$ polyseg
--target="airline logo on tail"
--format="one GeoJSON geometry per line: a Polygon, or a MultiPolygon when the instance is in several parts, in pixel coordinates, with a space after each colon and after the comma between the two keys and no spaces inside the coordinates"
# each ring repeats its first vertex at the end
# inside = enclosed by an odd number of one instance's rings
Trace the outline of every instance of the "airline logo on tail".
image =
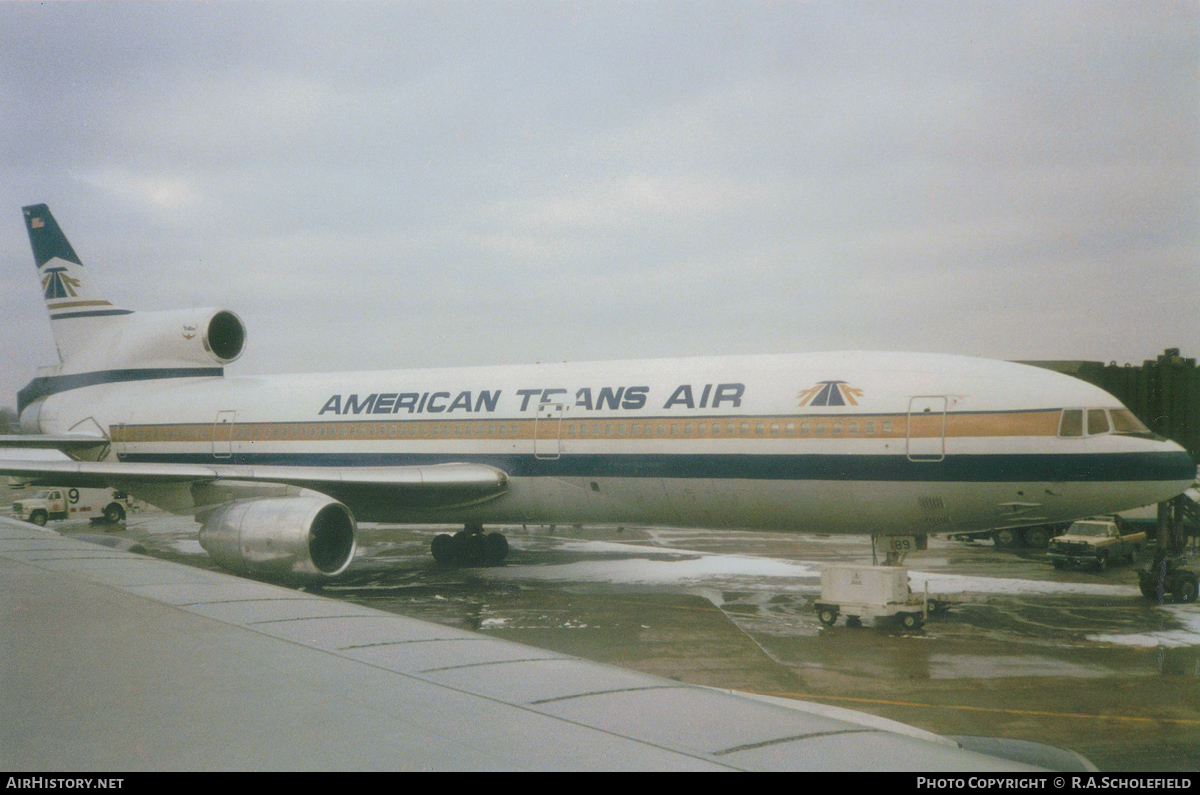
{"type": "Polygon", "coordinates": [[[851,387],[845,381],[831,380],[820,382],[808,389],[801,391],[798,396],[800,406],[858,406],[857,398],[863,396],[863,390],[851,387]]]}
{"type": "Polygon", "coordinates": [[[63,267],[45,269],[46,276],[42,280],[45,299],[76,297],[76,290],[81,284],[80,280],[67,275],[67,269],[63,267]]]}

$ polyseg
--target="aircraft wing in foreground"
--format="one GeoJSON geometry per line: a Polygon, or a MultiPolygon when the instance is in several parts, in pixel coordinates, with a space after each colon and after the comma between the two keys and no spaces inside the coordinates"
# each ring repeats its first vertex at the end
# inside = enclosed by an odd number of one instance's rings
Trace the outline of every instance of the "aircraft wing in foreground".
{"type": "Polygon", "coordinates": [[[957,742],[904,725],[847,710],[697,687],[297,591],[94,545],[0,517],[0,634],[4,639],[5,694],[0,732],[0,765],[9,770],[639,770],[1034,770],[1030,764],[1078,770],[1093,769],[1073,753],[1031,744],[995,742],[1022,762],[964,750],[957,742]]]}

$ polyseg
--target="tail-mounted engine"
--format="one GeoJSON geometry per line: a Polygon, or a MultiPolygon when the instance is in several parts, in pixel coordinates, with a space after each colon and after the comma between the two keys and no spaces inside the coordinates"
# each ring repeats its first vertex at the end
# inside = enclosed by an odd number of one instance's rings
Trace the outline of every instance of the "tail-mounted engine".
{"type": "Polygon", "coordinates": [[[129,367],[197,365],[226,365],[241,356],[246,342],[246,328],[241,319],[229,310],[208,308],[158,312],[139,312],[131,314],[124,323],[112,325],[113,337],[105,354],[109,367],[129,367]]]}
{"type": "Polygon", "coordinates": [[[346,506],[326,496],[314,493],[297,496],[256,498],[231,502],[206,515],[199,536],[200,545],[223,567],[239,574],[261,574],[310,579],[332,578],[342,573],[353,560],[356,549],[354,517],[346,506]]]}

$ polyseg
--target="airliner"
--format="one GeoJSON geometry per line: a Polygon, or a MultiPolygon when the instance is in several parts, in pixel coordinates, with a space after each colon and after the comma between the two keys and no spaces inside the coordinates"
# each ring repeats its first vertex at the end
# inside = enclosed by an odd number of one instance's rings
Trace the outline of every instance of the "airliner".
{"type": "Polygon", "coordinates": [[[434,560],[451,565],[492,565],[506,559],[508,541],[484,526],[511,523],[641,524],[886,536],[969,531],[1062,521],[1164,501],[1191,486],[1197,467],[1179,445],[1154,435],[1112,395],[1072,377],[1026,365],[953,355],[858,351],[239,377],[224,372],[244,351],[248,330],[237,313],[219,308],[146,312],[117,307],[105,297],[44,203],[22,208],[61,363],[40,372],[18,395],[22,435],[0,438],[1,445],[60,449],[72,461],[0,461],[0,473],[53,485],[114,486],[171,512],[196,516],[201,544],[222,566],[241,573],[323,578],[339,576],[354,560],[357,522],[442,523],[464,527],[433,539],[434,560]]]}

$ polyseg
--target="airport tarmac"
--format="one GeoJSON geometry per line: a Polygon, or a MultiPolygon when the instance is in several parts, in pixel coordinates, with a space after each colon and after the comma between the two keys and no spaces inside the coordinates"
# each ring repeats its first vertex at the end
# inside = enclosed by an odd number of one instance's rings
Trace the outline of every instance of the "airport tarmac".
{"type": "MultiPolygon", "coordinates": [[[[435,564],[428,552],[432,537],[448,528],[362,525],[358,558],[341,580],[320,589],[327,596],[692,683],[803,699],[869,712],[943,734],[1001,736],[1048,743],[1080,752],[1103,770],[1195,771],[1200,768],[1200,604],[1156,606],[1139,596],[1133,567],[1115,566],[1103,572],[1055,571],[1039,551],[998,551],[989,541],[969,544],[934,537],[928,550],[908,558],[914,588],[961,599],[945,617],[934,617],[918,632],[907,632],[892,623],[822,627],[814,614],[821,563],[872,561],[867,538],[651,528],[496,527],[507,534],[512,552],[504,567],[452,570],[435,564]]],[[[216,568],[199,546],[193,521],[152,510],[133,512],[122,526],[53,522],[50,527],[66,533],[101,533],[138,542],[155,556],[205,568],[216,568]]]]}

